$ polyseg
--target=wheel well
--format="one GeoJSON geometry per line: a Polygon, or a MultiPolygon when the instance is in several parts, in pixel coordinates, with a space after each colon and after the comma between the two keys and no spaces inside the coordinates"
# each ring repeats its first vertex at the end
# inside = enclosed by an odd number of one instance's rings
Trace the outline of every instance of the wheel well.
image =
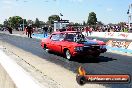
{"type": "Polygon", "coordinates": [[[44,48],[46,48],[46,44],[44,44],[44,48]]]}
{"type": "Polygon", "coordinates": [[[65,54],[66,50],[68,50],[68,48],[64,48],[63,51],[65,54]]]}

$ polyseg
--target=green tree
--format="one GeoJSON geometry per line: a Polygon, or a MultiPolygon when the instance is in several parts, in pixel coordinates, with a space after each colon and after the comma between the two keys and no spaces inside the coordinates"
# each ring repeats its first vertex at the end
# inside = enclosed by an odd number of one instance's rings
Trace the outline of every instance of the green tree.
{"type": "Polygon", "coordinates": [[[99,22],[98,20],[97,25],[101,26],[105,24],[104,23],[100,21],[99,22]]]}
{"type": "Polygon", "coordinates": [[[125,24],[126,26],[126,22],[120,22],[117,24],[123,27],[125,24]]]}
{"type": "Polygon", "coordinates": [[[5,21],[3,23],[4,26],[9,26],[9,23],[7,19],[5,19],[5,21]]]}
{"type": "Polygon", "coordinates": [[[92,13],[89,13],[87,24],[90,25],[96,25],[97,20],[96,15],[94,12],[90,12],[92,13]]]}
{"type": "Polygon", "coordinates": [[[40,21],[40,27],[42,27],[47,24],[43,21],[40,21]]]}
{"type": "Polygon", "coordinates": [[[0,24],[0,28],[1,27],[4,25],[0,24]]]}
{"type": "Polygon", "coordinates": [[[14,17],[9,17],[8,21],[10,26],[14,28],[18,27],[19,25],[23,23],[23,21],[22,17],[18,16],[12,16],[14,17]]]}
{"type": "Polygon", "coordinates": [[[84,20],[83,23],[84,27],[86,24],[86,22],[84,20]]]}
{"type": "Polygon", "coordinates": [[[27,20],[27,25],[33,24],[35,23],[31,20],[27,20]]]}
{"type": "Polygon", "coordinates": [[[23,19],[19,22],[21,23],[17,26],[19,26],[23,27],[23,23],[24,21],[24,26],[28,25],[27,24],[27,23],[26,19],[23,19]]]}
{"type": "Polygon", "coordinates": [[[75,23],[74,26],[80,26],[82,24],[79,23],[75,23]]]}
{"type": "Polygon", "coordinates": [[[60,19],[59,15],[52,15],[48,17],[48,22],[50,25],[54,23],[54,21],[56,21],[60,20],[60,19]]]}
{"type": "Polygon", "coordinates": [[[113,26],[117,24],[109,23],[108,24],[109,26],[113,26]]]}
{"type": "Polygon", "coordinates": [[[40,22],[38,18],[37,17],[34,24],[36,27],[40,27],[40,22]]]}

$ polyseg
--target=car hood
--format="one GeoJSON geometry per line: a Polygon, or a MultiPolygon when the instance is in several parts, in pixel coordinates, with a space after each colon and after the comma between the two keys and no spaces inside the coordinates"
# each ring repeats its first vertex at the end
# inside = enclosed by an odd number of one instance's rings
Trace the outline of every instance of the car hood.
{"type": "Polygon", "coordinates": [[[83,42],[81,43],[87,46],[92,45],[98,45],[98,43],[96,41],[88,40],[85,42],[83,42]]]}

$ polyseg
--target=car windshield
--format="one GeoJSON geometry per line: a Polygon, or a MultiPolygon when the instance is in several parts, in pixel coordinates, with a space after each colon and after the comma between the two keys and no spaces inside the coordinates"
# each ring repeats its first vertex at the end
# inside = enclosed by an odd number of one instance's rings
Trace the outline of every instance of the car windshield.
{"type": "Polygon", "coordinates": [[[71,41],[74,42],[85,42],[86,40],[86,39],[83,34],[79,33],[70,33],[66,34],[65,40],[71,41]]]}

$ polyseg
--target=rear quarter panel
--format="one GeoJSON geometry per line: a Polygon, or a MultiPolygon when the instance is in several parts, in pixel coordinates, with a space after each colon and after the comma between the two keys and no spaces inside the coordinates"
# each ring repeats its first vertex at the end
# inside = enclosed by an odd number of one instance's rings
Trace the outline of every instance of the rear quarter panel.
{"type": "Polygon", "coordinates": [[[45,38],[47,39],[42,39],[41,42],[41,47],[44,48],[44,44],[46,44],[48,48],[48,44],[50,43],[50,38],[45,38]]]}

